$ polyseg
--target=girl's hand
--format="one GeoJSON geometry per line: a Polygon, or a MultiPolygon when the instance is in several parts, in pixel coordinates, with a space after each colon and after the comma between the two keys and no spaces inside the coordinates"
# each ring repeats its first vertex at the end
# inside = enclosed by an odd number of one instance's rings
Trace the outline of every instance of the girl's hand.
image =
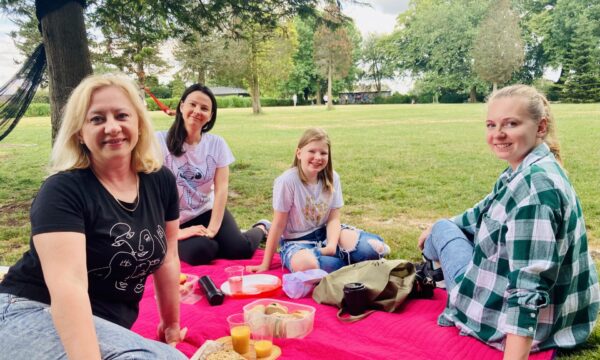
{"type": "Polygon", "coordinates": [[[328,256],[334,256],[337,250],[337,245],[332,246],[328,245],[327,246],[320,248],[321,255],[328,256]]]}
{"type": "Polygon", "coordinates": [[[262,265],[250,265],[246,266],[246,272],[253,273],[258,273],[263,272],[269,270],[269,265],[265,265],[261,264],[262,265]]]}
{"type": "Polygon", "coordinates": [[[421,251],[422,250],[424,249],[424,245],[427,238],[431,233],[431,230],[433,225],[429,225],[427,229],[423,231],[419,237],[418,242],[418,247],[421,251]]]}
{"type": "Polygon", "coordinates": [[[183,341],[186,335],[188,329],[186,328],[180,329],[178,324],[173,325],[165,328],[163,323],[160,323],[157,330],[158,336],[159,339],[164,342],[171,346],[175,347],[179,343],[183,341]]]}

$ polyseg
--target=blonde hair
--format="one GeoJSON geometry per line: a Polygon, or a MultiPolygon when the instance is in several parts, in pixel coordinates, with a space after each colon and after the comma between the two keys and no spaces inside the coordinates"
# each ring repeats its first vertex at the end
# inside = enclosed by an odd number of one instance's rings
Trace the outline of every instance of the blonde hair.
{"type": "Polygon", "coordinates": [[[525,85],[518,84],[505,87],[494,92],[488,97],[488,103],[500,98],[515,97],[520,97],[526,101],[526,109],[530,116],[536,123],[540,122],[542,118],[546,118],[547,124],[547,129],[546,133],[542,139],[548,146],[558,162],[562,165],[562,159],[560,155],[560,145],[556,133],[556,123],[553,115],[550,109],[549,103],[545,96],[533,87],[525,85]]]}
{"type": "MultiPolygon", "coordinates": [[[[297,148],[300,149],[314,141],[323,141],[327,144],[328,150],[328,161],[326,167],[318,173],[318,180],[321,180],[323,185],[323,189],[331,193],[333,192],[333,176],[332,157],[330,140],[328,134],[322,128],[308,128],[303,134],[299,141],[297,148]]],[[[300,165],[300,161],[295,154],[292,166],[298,168],[298,173],[302,183],[306,184],[308,183],[308,179],[306,175],[303,171],[300,165]]]]}
{"type": "Polygon", "coordinates": [[[65,107],[61,125],[51,153],[50,172],[55,173],[61,171],[86,168],[90,167],[91,163],[87,148],[79,140],[79,134],[85,122],[87,112],[94,92],[104,87],[115,86],[122,90],[132,104],[138,117],[139,135],[137,143],[132,153],[131,167],[134,171],[148,173],[156,171],[162,166],[163,158],[158,142],[155,136],[150,116],[143,103],[138,90],[132,81],[124,76],[109,74],[105,75],[92,75],[84,79],[72,92],[65,107]]]}

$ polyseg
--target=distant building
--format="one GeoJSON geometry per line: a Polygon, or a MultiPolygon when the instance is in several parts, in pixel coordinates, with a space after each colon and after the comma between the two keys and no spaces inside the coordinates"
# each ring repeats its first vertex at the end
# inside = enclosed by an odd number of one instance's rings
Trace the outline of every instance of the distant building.
{"type": "Polygon", "coordinates": [[[230,96],[235,95],[245,97],[249,97],[250,95],[245,89],[230,87],[220,87],[216,86],[218,87],[210,87],[211,90],[215,96],[230,96]]]}
{"type": "Polygon", "coordinates": [[[370,104],[374,103],[374,99],[379,96],[380,97],[388,97],[391,95],[391,91],[379,91],[381,92],[373,91],[357,91],[353,92],[339,92],[339,104],[370,104]]]}

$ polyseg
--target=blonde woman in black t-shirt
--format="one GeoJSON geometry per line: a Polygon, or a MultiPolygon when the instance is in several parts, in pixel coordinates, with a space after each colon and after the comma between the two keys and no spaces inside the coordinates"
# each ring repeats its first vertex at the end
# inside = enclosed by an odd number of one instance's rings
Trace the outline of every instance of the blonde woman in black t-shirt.
{"type": "Polygon", "coordinates": [[[178,228],[178,197],[174,177],[162,164],[160,153],[149,118],[132,82],[117,75],[87,77],[71,94],[52,153],[51,175],[43,184],[32,205],[30,250],[11,268],[0,286],[0,346],[3,356],[12,359],[64,358],[75,359],[185,359],[184,355],[168,345],[143,338],[129,330],[136,319],[147,276],[153,273],[160,318],[157,334],[172,347],[183,339],[185,332],[180,329],[178,280],[179,262],[176,245],[178,228]]]}

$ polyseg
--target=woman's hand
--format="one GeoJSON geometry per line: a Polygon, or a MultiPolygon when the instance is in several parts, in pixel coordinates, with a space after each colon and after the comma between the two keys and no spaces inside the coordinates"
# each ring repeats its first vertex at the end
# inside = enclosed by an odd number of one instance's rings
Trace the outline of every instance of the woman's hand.
{"type": "Polygon", "coordinates": [[[176,345],[184,340],[187,333],[187,328],[180,329],[179,324],[173,324],[169,327],[165,327],[163,323],[160,323],[157,330],[157,334],[159,339],[164,342],[171,346],[175,347],[176,345]]]}
{"type": "Polygon", "coordinates": [[[263,272],[269,270],[269,265],[265,265],[261,264],[262,265],[250,265],[246,266],[246,272],[253,273],[258,273],[263,272]]]}
{"type": "Polygon", "coordinates": [[[216,234],[216,232],[211,230],[207,228],[202,225],[191,226],[186,228],[180,229],[178,235],[178,240],[184,240],[194,236],[203,236],[208,237],[212,239],[216,234]]]}
{"type": "Polygon", "coordinates": [[[419,237],[418,242],[418,247],[421,251],[422,250],[424,249],[424,245],[427,238],[431,233],[432,227],[434,225],[429,225],[427,229],[423,231],[419,237]]]}

